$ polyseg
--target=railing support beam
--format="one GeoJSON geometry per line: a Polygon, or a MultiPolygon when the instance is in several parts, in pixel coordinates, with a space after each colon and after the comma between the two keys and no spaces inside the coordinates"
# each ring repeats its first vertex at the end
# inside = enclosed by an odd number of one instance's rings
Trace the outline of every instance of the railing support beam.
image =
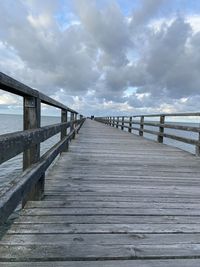
{"type": "Polygon", "coordinates": [[[112,121],[112,125],[114,128],[115,124],[115,117],[113,117],[112,121]]]}
{"type": "MultiPolygon", "coordinates": [[[[159,128],[159,134],[161,135],[158,135],[158,140],[156,140],[160,143],[163,143],[163,135],[162,135],[164,132],[164,128],[165,127],[161,126],[159,128]]],[[[160,124],[164,124],[165,122],[165,116],[160,116],[160,124]]]]}
{"type": "Polygon", "coordinates": [[[117,118],[117,123],[116,128],[120,127],[119,126],[119,115],[117,118]]]}
{"type": "MultiPolygon", "coordinates": [[[[30,97],[24,97],[24,130],[39,128],[40,128],[41,122],[41,102],[39,98],[28,96],[30,97]]],[[[40,144],[37,144],[33,145],[23,153],[23,170],[25,170],[31,166],[33,164],[39,161],[40,157],[40,144]]],[[[24,206],[28,200],[40,200],[43,196],[44,192],[45,174],[43,174],[38,181],[33,187],[29,194],[22,200],[22,206],[24,206]]]]}
{"type": "MultiPolygon", "coordinates": [[[[70,128],[70,132],[74,130],[74,114],[75,113],[71,112],[70,119],[71,124],[70,128]]],[[[75,132],[72,137],[73,140],[75,137],[75,132]]]]}
{"type": "Polygon", "coordinates": [[[130,117],[129,122],[129,127],[128,132],[131,133],[132,131],[131,126],[132,128],[132,117],[130,117]]]}
{"type": "Polygon", "coordinates": [[[122,123],[121,130],[124,130],[124,115],[122,118],[122,123]]]}
{"type": "MultiPolygon", "coordinates": [[[[61,123],[64,123],[68,121],[68,114],[67,110],[63,109],[61,109],[61,123]]],[[[63,129],[61,132],[61,140],[65,138],[67,135],[67,129],[63,129]]],[[[68,150],[68,143],[67,141],[66,146],[63,150],[63,152],[69,151],[68,150]]]]}
{"type": "Polygon", "coordinates": [[[144,122],[144,116],[141,116],[140,121],[140,125],[139,136],[143,136],[144,122]]]}

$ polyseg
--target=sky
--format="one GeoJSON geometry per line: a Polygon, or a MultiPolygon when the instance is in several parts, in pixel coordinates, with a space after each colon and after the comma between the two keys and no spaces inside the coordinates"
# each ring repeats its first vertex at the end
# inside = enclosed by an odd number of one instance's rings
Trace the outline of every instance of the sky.
{"type": "MultiPolygon", "coordinates": [[[[157,113],[183,112],[200,111],[200,0],[194,0],[44,0],[0,0],[0,71],[48,95],[87,116],[128,115],[157,113]]],[[[18,114],[22,112],[22,99],[0,90],[0,113],[18,114]]],[[[46,106],[42,108],[45,114],[55,115],[57,111],[46,106]]]]}

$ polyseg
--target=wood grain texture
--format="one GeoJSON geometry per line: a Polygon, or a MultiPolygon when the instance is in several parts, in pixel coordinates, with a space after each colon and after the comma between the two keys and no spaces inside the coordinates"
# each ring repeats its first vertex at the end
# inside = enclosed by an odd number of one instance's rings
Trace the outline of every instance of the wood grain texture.
{"type": "Polygon", "coordinates": [[[104,266],[111,267],[195,267],[200,266],[200,198],[199,190],[200,182],[200,159],[184,151],[148,140],[106,125],[90,120],[86,120],[76,139],[72,141],[68,153],[63,153],[46,178],[45,197],[43,201],[29,201],[19,217],[1,240],[0,245],[0,266],[5,267],[41,266],[96,267],[104,266]]]}

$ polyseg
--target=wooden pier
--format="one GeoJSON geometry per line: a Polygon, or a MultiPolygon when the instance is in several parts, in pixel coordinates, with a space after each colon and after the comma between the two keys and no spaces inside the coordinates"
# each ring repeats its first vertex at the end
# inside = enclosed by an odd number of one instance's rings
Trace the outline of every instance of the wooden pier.
{"type": "MultiPolygon", "coordinates": [[[[84,121],[81,117],[67,121],[66,113],[67,107],[62,106],[63,121],[60,125],[20,132],[0,137],[0,148],[5,149],[14,146],[15,150],[5,152],[0,158],[2,162],[30,146],[30,141],[39,138],[40,142],[61,130],[61,141],[41,158],[27,168],[23,174],[12,187],[0,192],[0,222],[4,221],[21,200],[24,207],[20,214],[0,242],[0,267],[123,267],[200,267],[200,158],[179,149],[162,144],[164,133],[164,120],[157,124],[159,130],[157,134],[159,142],[151,141],[142,137],[145,123],[143,118],[140,122],[140,136],[120,130],[122,127],[132,131],[132,121],[127,125],[124,119],[111,120],[99,118],[102,123],[88,119],[84,121]],[[46,175],[42,175],[55,157],[62,152],[56,163],[46,175]],[[13,145],[13,140],[18,140],[17,144],[21,143],[24,147],[20,151],[19,146],[13,145]],[[65,132],[70,126],[70,133],[65,132]],[[41,176],[44,182],[41,185],[41,176]]],[[[200,129],[196,128],[192,130],[199,133],[200,129]]],[[[199,147],[199,141],[195,141],[195,145],[199,147]]],[[[51,103],[60,106],[55,101],[51,103]]],[[[187,127],[185,130],[193,131],[187,127]]],[[[71,114],[76,113],[71,109],[71,114]]]]}
{"type": "Polygon", "coordinates": [[[45,197],[42,201],[29,201],[19,217],[15,222],[0,243],[0,266],[114,266],[143,266],[166,266],[171,267],[180,266],[199,266],[200,259],[192,259],[200,256],[200,252],[200,162],[199,158],[175,148],[149,141],[142,138],[93,121],[87,120],[82,127],[78,136],[72,143],[68,152],[63,154],[46,178],[45,197]]]}

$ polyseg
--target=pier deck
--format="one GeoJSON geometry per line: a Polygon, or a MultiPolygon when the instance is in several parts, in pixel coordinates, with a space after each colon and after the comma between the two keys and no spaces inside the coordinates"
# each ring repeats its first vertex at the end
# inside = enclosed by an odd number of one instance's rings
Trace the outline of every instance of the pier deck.
{"type": "Polygon", "coordinates": [[[98,267],[103,266],[114,267],[200,267],[200,220],[200,159],[184,151],[148,140],[143,138],[94,121],[86,120],[77,137],[71,144],[68,152],[63,154],[46,177],[45,183],[45,198],[41,201],[29,201],[19,217],[0,242],[0,266],[13,267],[35,266],[47,267],[98,267]]]}

